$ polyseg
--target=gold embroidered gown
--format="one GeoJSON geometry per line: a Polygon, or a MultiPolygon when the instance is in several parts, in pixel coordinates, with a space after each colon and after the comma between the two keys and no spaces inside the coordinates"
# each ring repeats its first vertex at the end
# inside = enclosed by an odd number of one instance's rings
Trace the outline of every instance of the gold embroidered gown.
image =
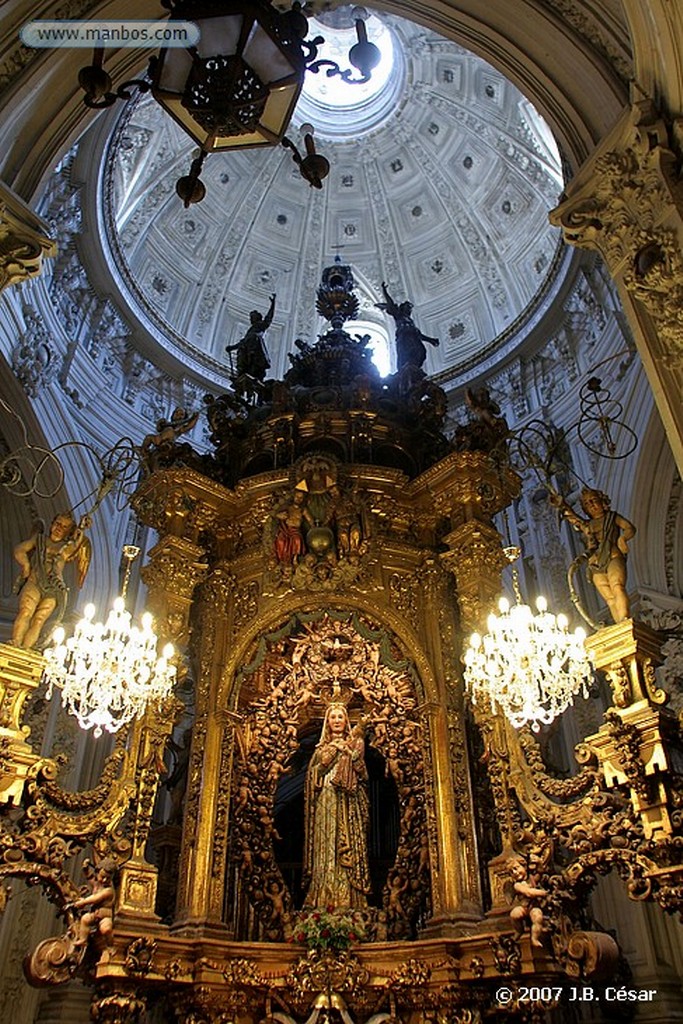
{"type": "Polygon", "coordinates": [[[307,772],[305,789],[306,837],[304,860],[304,880],[311,878],[304,906],[308,908],[366,908],[370,884],[367,849],[368,814],[367,771],[364,759],[364,744],[362,736],[347,732],[345,736],[328,739],[325,726],[323,736],[315,751],[307,772]]]}

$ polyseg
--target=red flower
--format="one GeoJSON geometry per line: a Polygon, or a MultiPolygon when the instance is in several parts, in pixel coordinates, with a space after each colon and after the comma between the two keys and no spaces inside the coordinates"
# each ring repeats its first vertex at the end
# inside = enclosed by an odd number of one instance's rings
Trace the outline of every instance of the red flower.
{"type": "Polygon", "coordinates": [[[316,913],[313,914],[313,920],[317,922],[318,921],[320,920],[320,914],[316,912],[316,913]]]}
{"type": "Polygon", "coordinates": [[[330,930],[326,928],[324,928],[321,933],[322,937],[326,938],[330,936],[330,930]]]}
{"type": "Polygon", "coordinates": [[[334,912],[335,908],[334,904],[330,903],[331,904],[328,904],[326,908],[327,912],[332,913],[334,912]]]}
{"type": "Polygon", "coordinates": [[[299,932],[296,936],[296,940],[300,942],[304,940],[305,939],[305,935],[303,932],[299,932]]]}
{"type": "Polygon", "coordinates": [[[350,932],[348,937],[350,941],[356,941],[357,939],[357,937],[355,933],[354,932],[350,932]]]}

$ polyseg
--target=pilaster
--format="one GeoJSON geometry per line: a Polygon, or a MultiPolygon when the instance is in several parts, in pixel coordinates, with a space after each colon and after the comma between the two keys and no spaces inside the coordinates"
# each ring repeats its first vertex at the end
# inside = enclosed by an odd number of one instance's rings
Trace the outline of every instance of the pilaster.
{"type": "Polygon", "coordinates": [[[28,770],[38,759],[27,741],[31,728],[21,724],[23,706],[27,698],[40,684],[44,663],[43,656],[36,651],[20,648],[7,644],[0,644],[0,803],[19,803],[28,770]]]}
{"type": "Polygon", "coordinates": [[[627,787],[635,811],[641,820],[646,837],[658,841],[670,836],[674,830],[671,811],[675,805],[675,796],[671,791],[672,746],[678,745],[678,727],[674,716],[665,707],[668,695],[656,685],[655,666],[662,661],[659,638],[656,632],[640,623],[629,619],[601,630],[585,641],[595,666],[606,674],[616,706],[605,714],[606,722],[597,733],[587,739],[587,744],[597,753],[606,787],[627,787]]]}

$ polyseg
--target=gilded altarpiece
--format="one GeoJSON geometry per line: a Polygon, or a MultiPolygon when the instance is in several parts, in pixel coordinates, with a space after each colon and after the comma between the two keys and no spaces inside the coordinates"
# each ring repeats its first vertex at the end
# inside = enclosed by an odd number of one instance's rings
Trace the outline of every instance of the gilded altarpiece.
{"type": "MultiPolygon", "coordinates": [[[[282,980],[268,985],[290,1009],[316,997],[313,981],[294,995],[292,971],[301,960],[301,923],[307,912],[307,881],[301,870],[302,781],[329,705],[342,704],[350,724],[363,723],[370,780],[370,862],[372,885],[362,912],[363,953],[384,960],[378,977],[417,954],[427,958],[405,969],[423,994],[454,979],[450,944],[480,921],[484,910],[463,694],[456,663],[462,616],[478,613],[502,562],[490,517],[516,493],[517,480],[482,454],[468,452],[411,480],[394,468],[345,466],[331,455],[306,456],[289,470],[248,477],[229,489],[186,467],[158,470],[143,483],[134,499],[137,516],[160,533],[146,574],[157,615],[177,637],[188,636],[187,658],[194,687],[192,738],[185,792],[174,911],[170,931],[147,912],[145,929],[178,985],[177,1007],[203,1006],[207,1021],[225,1004],[215,972],[239,953],[257,970],[282,980]],[[338,512],[317,535],[309,523],[306,551],[290,560],[277,545],[278,527],[290,517],[298,487],[320,522],[331,507],[338,512]],[[478,550],[479,572],[465,555],[448,555],[461,536],[483,537],[488,559],[478,550]],[[206,983],[202,999],[197,988],[202,957],[206,983]],[[179,551],[184,557],[182,573],[174,572],[179,551]]],[[[357,1012],[369,1004],[373,971],[356,983],[357,1012]]],[[[340,956],[347,1009],[355,1004],[348,986],[354,953],[340,956]]],[[[119,970],[100,964],[97,976],[112,984],[119,970]]]]}
{"type": "Polygon", "coordinates": [[[334,552],[303,566],[278,563],[273,551],[273,521],[306,468],[241,483],[232,494],[186,469],[154,475],[137,495],[137,512],[149,522],[205,552],[206,576],[197,587],[191,615],[196,702],[179,875],[178,916],[188,922],[206,919],[236,935],[241,929],[225,910],[227,879],[232,892],[251,893],[249,937],[278,941],[288,937],[295,907],[276,861],[273,810],[278,784],[299,748],[301,737],[319,731],[326,706],[336,698],[344,702],[352,719],[362,716],[367,724],[367,744],[394,785],[398,830],[395,858],[373,900],[370,929],[383,937],[406,938],[436,922],[467,921],[481,904],[461,693],[457,687],[456,639],[459,635],[458,608],[452,579],[434,543],[443,516],[424,480],[409,482],[396,471],[373,468],[369,479],[354,479],[330,458],[323,460],[327,478],[351,494],[362,511],[356,558],[345,556],[334,537],[334,552]],[[177,500],[183,481],[186,498],[177,500]]]}

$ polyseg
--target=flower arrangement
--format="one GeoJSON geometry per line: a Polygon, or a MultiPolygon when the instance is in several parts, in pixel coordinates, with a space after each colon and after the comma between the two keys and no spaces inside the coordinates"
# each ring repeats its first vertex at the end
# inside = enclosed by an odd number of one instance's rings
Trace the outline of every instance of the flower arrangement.
{"type": "Polygon", "coordinates": [[[303,942],[312,950],[347,950],[352,943],[362,940],[365,936],[365,929],[362,914],[349,910],[337,910],[331,903],[324,909],[307,911],[301,914],[294,928],[290,941],[303,942]]]}

